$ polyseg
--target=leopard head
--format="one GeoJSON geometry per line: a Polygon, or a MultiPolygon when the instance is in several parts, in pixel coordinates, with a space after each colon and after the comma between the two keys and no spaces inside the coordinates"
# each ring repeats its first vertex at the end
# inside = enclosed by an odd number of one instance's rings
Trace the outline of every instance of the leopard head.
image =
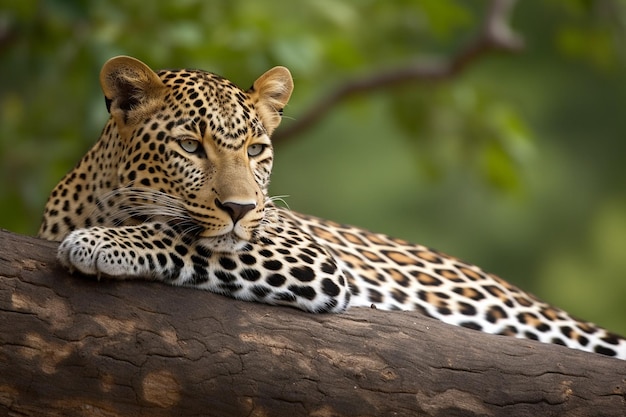
{"type": "Polygon", "coordinates": [[[200,70],[163,70],[156,73],[145,64],[131,57],[121,56],[107,61],[101,70],[100,81],[111,117],[102,135],[109,135],[109,144],[118,151],[102,149],[99,158],[116,158],[109,162],[115,171],[113,192],[118,209],[127,214],[125,221],[141,221],[155,217],[180,226],[207,241],[207,245],[216,249],[234,250],[254,240],[266,214],[267,191],[273,160],[273,152],[270,136],[281,121],[282,110],[289,100],[293,87],[291,75],[285,67],[276,67],[261,75],[246,92],[220,76],[200,70]]]}

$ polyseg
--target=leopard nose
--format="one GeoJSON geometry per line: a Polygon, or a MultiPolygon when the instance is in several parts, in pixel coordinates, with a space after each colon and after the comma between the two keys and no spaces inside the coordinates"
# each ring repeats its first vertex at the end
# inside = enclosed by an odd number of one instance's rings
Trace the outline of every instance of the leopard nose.
{"type": "Polygon", "coordinates": [[[252,203],[245,204],[234,202],[227,202],[223,203],[216,199],[215,202],[217,207],[229,214],[233,222],[236,223],[242,218],[250,211],[256,207],[256,204],[252,203]]]}

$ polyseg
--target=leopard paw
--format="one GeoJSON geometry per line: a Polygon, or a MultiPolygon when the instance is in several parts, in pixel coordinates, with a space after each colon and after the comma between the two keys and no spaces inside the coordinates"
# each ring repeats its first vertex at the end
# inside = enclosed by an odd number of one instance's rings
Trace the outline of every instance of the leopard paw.
{"type": "Polygon", "coordinates": [[[129,266],[124,252],[119,249],[115,241],[112,237],[107,235],[105,228],[91,228],[89,229],[80,229],[72,232],[63,240],[58,249],[57,254],[57,258],[63,267],[72,272],[76,271],[88,275],[115,277],[120,277],[129,273],[129,266]]]}

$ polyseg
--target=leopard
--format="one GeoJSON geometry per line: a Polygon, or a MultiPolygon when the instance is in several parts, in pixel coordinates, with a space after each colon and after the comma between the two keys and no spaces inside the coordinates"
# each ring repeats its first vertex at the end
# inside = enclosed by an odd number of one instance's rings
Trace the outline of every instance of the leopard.
{"type": "Polygon", "coordinates": [[[104,63],[99,78],[109,117],[98,141],[52,191],[47,201],[38,237],[59,242],[57,257],[63,267],[82,276],[124,280],[141,279],[201,289],[243,300],[296,308],[312,313],[340,313],[350,308],[366,307],[392,311],[415,311],[450,324],[489,333],[555,344],[626,360],[626,339],[592,323],[580,320],[474,265],[428,247],[355,227],[295,212],[278,203],[268,190],[274,155],[271,137],[278,125],[295,86],[289,69],[278,65],[258,77],[247,91],[217,74],[201,70],[169,69],[155,71],[134,57],[117,56],[104,63]]]}

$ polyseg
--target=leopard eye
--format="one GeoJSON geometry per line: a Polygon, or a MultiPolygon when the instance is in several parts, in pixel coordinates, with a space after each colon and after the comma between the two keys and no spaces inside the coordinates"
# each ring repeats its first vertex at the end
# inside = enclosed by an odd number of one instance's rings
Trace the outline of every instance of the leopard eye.
{"type": "Polygon", "coordinates": [[[200,148],[200,142],[194,139],[186,138],[179,140],[179,143],[182,149],[191,154],[197,153],[200,148]]]}
{"type": "Polygon", "coordinates": [[[251,144],[247,149],[247,153],[249,157],[254,157],[259,155],[265,150],[266,146],[265,144],[251,144]]]}

